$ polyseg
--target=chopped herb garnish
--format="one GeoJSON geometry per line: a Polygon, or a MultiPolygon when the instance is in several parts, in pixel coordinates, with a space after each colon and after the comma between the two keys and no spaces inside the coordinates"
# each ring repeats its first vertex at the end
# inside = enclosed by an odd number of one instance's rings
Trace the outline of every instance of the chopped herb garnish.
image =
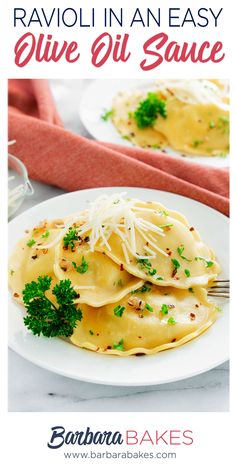
{"type": "Polygon", "coordinates": [[[120,306],[122,305],[118,305],[114,308],[114,312],[115,316],[120,317],[122,317],[123,313],[125,309],[125,307],[120,306]]]}
{"type": "Polygon", "coordinates": [[[155,150],[157,149],[160,149],[160,145],[156,144],[155,144],[150,147],[155,150]]]}
{"type": "Polygon", "coordinates": [[[35,243],[36,245],[36,241],[33,239],[31,239],[26,243],[28,247],[32,247],[35,243]]]}
{"type": "Polygon", "coordinates": [[[76,262],[72,262],[72,264],[75,269],[78,273],[82,274],[87,272],[89,266],[88,261],[87,263],[84,257],[85,256],[82,256],[82,260],[80,265],[77,265],[76,262]]]}
{"type": "Polygon", "coordinates": [[[91,330],[89,330],[89,334],[92,335],[94,335],[94,332],[91,330]]]}
{"type": "Polygon", "coordinates": [[[169,216],[169,213],[168,212],[164,210],[161,210],[158,212],[160,216],[169,216]]]}
{"type": "Polygon", "coordinates": [[[215,123],[212,119],[209,123],[209,128],[211,129],[215,128],[215,123]]]}
{"type": "Polygon", "coordinates": [[[154,92],[149,92],[146,99],[140,102],[138,107],[135,111],[133,115],[136,122],[138,128],[143,129],[148,127],[153,126],[159,115],[165,118],[167,117],[166,102],[158,97],[154,92]]]}
{"type": "Polygon", "coordinates": [[[174,266],[174,267],[176,270],[180,268],[181,266],[178,260],[176,259],[171,259],[171,261],[174,266]]]}
{"type": "Polygon", "coordinates": [[[210,260],[208,260],[202,257],[195,257],[196,262],[197,261],[200,260],[198,261],[202,261],[204,262],[206,267],[208,268],[214,265],[214,262],[210,260]]]}
{"type": "Polygon", "coordinates": [[[154,311],[152,307],[151,308],[150,304],[146,303],[145,308],[146,309],[151,312],[153,312],[154,311]]]}
{"type": "Polygon", "coordinates": [[[140,293],[150,292],[151,291],[151,287],[146,284],[145,284],[140,288],[132,291],[131,294],[140,293]]]}
{"type": "Polygon", "coordinates": [[[204,141],[196,139],[196,140],[193,141],[193,147],[195,147],[195,148],[204,143],[204,141]]]}
{"type": "Polygon", "coordinates": [[[164,279],[160,276],[159,276],[155,278],[157,279],[155,280],[158,280],[163,281],[164,279]]]}
{"type": "Polygon", "coordinates": [[[153,268],[152,269],[152,264],[150,263],[148,259],[137,259],[137,261],[140,265],[140,268],[143,270],[147,270],[146,275],[154,276],[157,272],[157,270],[153,268]]]}
{"type": "Polygon", "coordinates": [[[124,350],[124,340],[122,339],[117,343],[113,343],[113,349],[119,350],[122,351],[124,350]]]}
{"type": "Polygon", "coordinates": [[[133,118],[133,113],[132,112],[128,112],[128,118],[131,119],[133,118]]]}
{"type": "Polygon", "coordinates": [[[176,324],[176,320],[172,317],[170,317],[169,319],[168,317],[167,323],[170,325],[175,325],[176,324]]]}
{"type": "Polygon", "coordinates": [[[218,306],[215,307],[216,311],[221,312],[222,312],[222,307],[218,306]]]}
{"type": "Polygon", "coordinates": [[[34,335],[40,336],[41,334],[47,337],[63,336],[67,337],[72,335],[78,321],[81,321],[82,317],[82,312],[79,307],[78,310],[74,301],[77,296],[77,294],[71,285],[71,281],[67,279],[61,281],[51,290],[56,299],[56,305],[44,294],[51,288],[52,277],[46,276],[39,276],[37,280],[26,284],[22,293],[23,295],[23,301],[28,314],[24,319],[24,323],[28,329],[32,331],[34,335]]]}
{"type": "Polygon", "coordinates": [[[190,273],[189,269],[186,269],[184,270],[186,277],[190,277],[191,274],[190,273]]]}
{"type": "Polygon", "coordinates": [[[119,281],[114,281],[113,286],[123,287],[121,286],[123,286],[123,282],[122,279],[117,280],[119,281]]]}
{"type": "Polygon", "coordinates": [[[229,131],[229,118],[227,117],[221,116],[223,117],[219,117],[219,124],[218,128],[223,130],[223,133],[228,133],[229,131]]]}
{"type": "Polygon", "coordinates": [[[181,258],[189,262],[190,262],[192,261],[184,256],[183,257],[183,253],[185,249],[183,245],[182,245],[178,247],[177,250],[178,253],[181,258]]]}
{"type": "Polygon", "coordinates": [[[169,310],[169,308],[167,304],[162,304],[160,312],[161,313],[165,315],[167,315],[169,310]]]}
{"type": "Polygon", "coordinates": [[[70,227],[68,232],[63,239],[64,243],[64,249],[65,247],[67,250],[68,246],[71,250],[73,250],[75,246],[74,241],[78,241],[79,238],[77,232],[77,228],[74,228],[70,227]]]}
{"type": "Polygon", "coordinates": [[[108,121],[111,117],[113,115],[113,111],[112,109],[110,110],[105,110],[103,114],[101,115],[101,119],[104,121],[108,121]]]}
{"type": "Polygon", "coordinates": [[[130,136],[128,135],[122,135],[122,138],[125,140],[129,141],[130,140],[130,136]]]}
{"type": "Polygon", "coordinates": [[[47,229],[43,235],[42,233],[42,238],[48,238],[50,234],[49,230],[47,229]]]}

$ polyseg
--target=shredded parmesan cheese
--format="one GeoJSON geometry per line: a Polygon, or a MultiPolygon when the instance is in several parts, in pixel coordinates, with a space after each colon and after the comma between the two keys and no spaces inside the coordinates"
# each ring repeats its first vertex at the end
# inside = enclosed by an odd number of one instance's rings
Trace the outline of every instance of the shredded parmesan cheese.
{"type": "MultiPolygon", "coordinates": [[[[121,245],[127,265],[130,262],[128,252],[135,257],[151,259],[155,257],[155,252],[149,250],[149,256],[143,255],[137,253],[137,232],[144,238],[144,245],[148,242],[156,251],[166,256],[168,255],[159,247],[157,242],[150,233],[163,237],[165,237],[165,233],[163,229],[145,219],[144,215],[138,216],[141,209],[144,213],[149,210],[155,214],[157,210],[142,208],[137,206],[138,199],[125,199],[126,192],[109,196],[103,195],[90,204],[89,209],[83,211],[70,217],[65,223],[65,225],[54,240],[48,244],[40,245],[40,248],[51,248],[61,241],[72,226],[78,229],[78,233],[81,238],[85,234],[89,235],[89,243],[90,251],[94,252],[98,246],[101,247],[105,246],[110,251],[112,250],[109,241],[112,235],[117,235],[121,240],[121,245]],[[150,239],[146,237],[145,233],[149,233],[150,239]]],[[[33,247],[37,247],[36,243],[33,247]]]]}

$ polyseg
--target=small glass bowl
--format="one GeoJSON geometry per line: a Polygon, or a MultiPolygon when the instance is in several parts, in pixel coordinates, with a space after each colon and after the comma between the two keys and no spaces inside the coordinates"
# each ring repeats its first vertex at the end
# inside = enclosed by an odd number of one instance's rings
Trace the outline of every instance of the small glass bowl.
{"type": "Polygon", "coordinates": [[[27,170],[25,166],[19,159],[12,155],[8,153],[8,218],[11,218],[19,208],[27,195],[32,195],[34,192],[33,188],[29,180],[27,170]]]}

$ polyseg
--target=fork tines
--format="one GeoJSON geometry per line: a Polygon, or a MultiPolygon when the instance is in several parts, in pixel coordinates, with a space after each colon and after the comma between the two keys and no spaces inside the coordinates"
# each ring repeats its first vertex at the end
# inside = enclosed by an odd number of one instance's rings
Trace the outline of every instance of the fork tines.
{"type": "Polygon", "coordinates": [[[229,288],[230,288],[229,284],[229,280],[228,280],[219,279],[214,281],[212,286],[210,287],[208,291],[208,295],[212,296],[217,297],[229,298],[229,288]]]}

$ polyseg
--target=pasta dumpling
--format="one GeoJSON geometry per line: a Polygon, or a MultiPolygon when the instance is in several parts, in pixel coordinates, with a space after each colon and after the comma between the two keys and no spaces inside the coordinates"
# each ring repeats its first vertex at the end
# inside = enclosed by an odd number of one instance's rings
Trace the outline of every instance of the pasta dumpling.
{"type": "Polygon", "coordinates": [[[202,333],[215,321],[217,309],[214,303],[210,303],[207,297],[207,288],[220,272],[220,267],[213,252],[202,240],[196,229],[192,227],[181,213],[166,208],[160,203],[126,198],[122,192],[111,196],[102,196],[90,204],[89,208],[77,214],[57,220],[45,221],[36,226],[20,240],[10,258],[9,283],[15,300],[25,306],[27,313],[23,323],[36,335],[60,336],[77,346],[101,353],[122,356],[152,354],[184,344],[202,333]]]}
{"type": "Polygon", "coordinates": [[[93,308],[86,306],[82,306],[83,317],[70,339],[72,343],[78,346],[101,352],[123,356],[140,353],[148,354],[171,348],[184,343],[195,337],[208,328],[215,321],[216,312],[215,305],[208,302],[205,289],[195,288],[193,292],[186,290],[170,289],[147,285],[148,291],[142,292],[138,289],[135,294],[130,294],[120,300],[119,305],[113,304],[98,308],[93,308]]]}
{"type": "Polygon", "coordinates": [[[185,154],[211,156],[219,156],[227,154],[229,150],[229,100],[227,87],[218,81],[204,79],[186,80],[169,80],[157,80],[151,90],[140,90],[120,92],[113,100],[112,113],[112,122],[122,137],[141,147],[160,148],[170,147],[185,154]]]}

